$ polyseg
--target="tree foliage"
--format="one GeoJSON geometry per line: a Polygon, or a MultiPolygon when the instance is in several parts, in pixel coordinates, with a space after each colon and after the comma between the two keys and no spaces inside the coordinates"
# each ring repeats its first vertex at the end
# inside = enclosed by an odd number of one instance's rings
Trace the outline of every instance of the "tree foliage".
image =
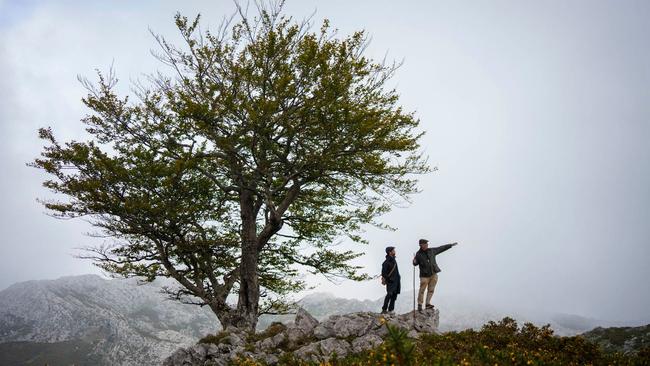
{"type": "Polygon", "coordinates": [[[210,306],[224,326],[254,327],[259,313],[286,310],[283,296],[304,287],[300,268],[315,274],[359,280],[366,278],[351,261],[361,253],[337,250],[334,244],[344,235],[354,242],[365,243],[360,234],[363,224],[383,225],[376,219],[417,190],[413,175],[429,171],[418,149],[417,118],[399,106],[397,92],[385,87],[398,65],[379,63],[363,55],[368,41],[362,31],[340,38],[325,19],[318,31],[313,31],[309,21],[297,22],[281,13],[282,4],[258,7],[258,15],[251,17],[238,7],[239,22],[226,21],[216,33],[199,30],[199,16],[192,20],[177,14],[175,21],[184,41],[182,48],[169,44],[162,36],[154,35],[162,50],[156,56],[174,72],[153,74],[147,84],[135,84],[135,100],[117,95],[115,75],[98,73],[97,84],[82,80],[90,93],[82,100],[91,112],[82,120],[89,134],[87,141],[58,142],[50,128],[40,129],[40,137],[47,142],[41,157],[31,164],[53,175],[44,185],[68,199],[44,203],[57,217],[86,217],[112,239],[111,243],[90,249],[97,266],[119,276],[141,276],[151,281],[160,276],[175,278],[181,286],[168,291],[175,299],[210,306]],[[231,292],[239,295],[236,308],[225,301],[231,292]]]}

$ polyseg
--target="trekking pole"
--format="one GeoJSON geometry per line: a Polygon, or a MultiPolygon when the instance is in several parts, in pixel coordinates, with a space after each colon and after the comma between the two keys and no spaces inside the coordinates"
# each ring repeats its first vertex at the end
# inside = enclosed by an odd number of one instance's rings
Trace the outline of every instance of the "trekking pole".
{"type": "MultiPolygon", "coordinates": [[[[415,315],[416,307],[415,292],[416,290],[415,288],[416,286],[415,267],[416,266],[412,266],[413,268],[413,325],[415,329],[416,313],[415,315]]],[[[415,259],[415,255],[414,253],[414,257],[415,259]]]]}

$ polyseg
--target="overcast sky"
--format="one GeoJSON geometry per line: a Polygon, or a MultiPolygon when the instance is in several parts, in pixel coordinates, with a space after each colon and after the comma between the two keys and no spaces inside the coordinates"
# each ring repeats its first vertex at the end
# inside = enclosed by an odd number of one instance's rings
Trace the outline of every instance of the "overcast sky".
{"type": "MultiPolygon", "coordinates": [[[[650,52],[650,2],[646,1],[337,1],[288,1],[286,12],[300,19],[317,10],[315,19],[329,18],[343,35],[362,28],[373,35],[369,55],[405,61],[393,81],[406,108],[416,111],[425,134],[422,143],[431,163],[440,171],[420,178],[422,193],[413,197],[413,204],[386,215],[385,221],[399,229],[395,233],[370,229],[365,234],[371,242],[361,263],[373,274],[379,271],[385,245],[396,245],[404,286],[409,289],[413,268],[408,264],[420,237],[430,239],[434,245],[457,241],[460,245],[438,257],[442,270],[436,296],[466,295],[481,302],[577,314],[606,319],[650,321],[650,52]]],[[[85,93],[76,79],[78,74],[92,77],[95,67],[106,71],[113,61],[122,92],[129,93],[129,80],[163,67],[148,52],[156,47],[148,29],[177,40],[172,17],[177,10],[189,16],[202,12],[205,28],[214,27],[235,9],[231,1],[48,1],[0,0],[0,289],[19,281],[99,272],[88,262],[73,258],[74,248],[93,242],[82,234],[90,228],[82,221],[59,221],[47,216],[35,199],[51,197],[41,185],[45,174],[24,165],[38,155],[43,143],[37,139],[37,128],[50,125],[60,140],[83,137],[81,100],[85,93]]],[[[331,284],[321,278],[310,281],[320,289],[345,297],[378,298],[384,289],[376,282],[331,284]]]]}

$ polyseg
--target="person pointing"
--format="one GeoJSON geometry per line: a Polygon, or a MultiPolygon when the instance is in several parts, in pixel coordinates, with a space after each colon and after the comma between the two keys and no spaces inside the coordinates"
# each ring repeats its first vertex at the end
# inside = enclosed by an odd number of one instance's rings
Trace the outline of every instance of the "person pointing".
{"type": "Polygon", "coordinates": [[[458,244],[457,242],[453,243],[431,248],[428,247],[428,240],[424,239],[419,239],[419,249],[416,253],[413,259],[413,266],[419,266],[420,279],[420,283],[418,295],[418,311],[422,311],[422,305],[423,303],[425,290],[427,291],[426,300],[426,309],[430,309],[434,307],[431,303],[431,301],[438,278],[437,274],[441,271],[436,262],[436,256],[458,244]]]}

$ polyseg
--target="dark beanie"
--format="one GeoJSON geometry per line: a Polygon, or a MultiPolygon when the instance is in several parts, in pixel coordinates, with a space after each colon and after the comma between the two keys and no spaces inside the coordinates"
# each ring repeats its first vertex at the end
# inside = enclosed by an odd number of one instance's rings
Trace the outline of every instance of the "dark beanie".
{"type": "Polygon", "coordinates": [[[391,252],[391,251],[395,249],[395,247],[391,246],[387,246],[385,250],[387,254],[391,252]]]}

